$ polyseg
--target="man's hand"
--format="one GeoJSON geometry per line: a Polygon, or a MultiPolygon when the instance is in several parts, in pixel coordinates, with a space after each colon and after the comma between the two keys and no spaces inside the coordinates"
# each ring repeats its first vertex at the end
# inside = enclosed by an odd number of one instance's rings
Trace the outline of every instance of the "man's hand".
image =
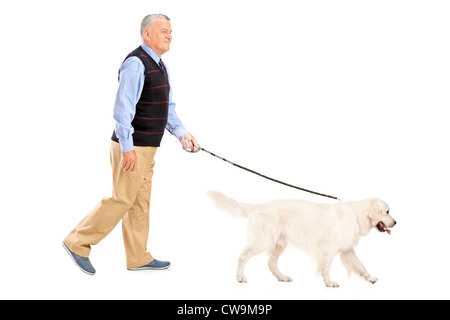
{"type": "Polygon", "coordinates": [[[194,151],[198,151],[199,147],[199,146],[196,140],[190,133],[186,133],[183,137],[180,138],[180,141],[184,149],[194,151]]]}
{"type": "Polygon", "coordinates": [[[137,164],[137,156],[134,150],[131,151],[122,153],[122,157],[121,168],[125,172],[134,172],[136,168],[137,164]]]}

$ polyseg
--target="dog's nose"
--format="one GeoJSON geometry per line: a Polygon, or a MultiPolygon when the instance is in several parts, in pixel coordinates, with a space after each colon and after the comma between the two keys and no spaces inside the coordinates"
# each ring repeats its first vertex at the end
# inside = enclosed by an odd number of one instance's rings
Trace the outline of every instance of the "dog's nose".
{"type": "Polygon", "coordinates": [[[396,221],[394,219],[394,227],[396,225],[396,221]]]}

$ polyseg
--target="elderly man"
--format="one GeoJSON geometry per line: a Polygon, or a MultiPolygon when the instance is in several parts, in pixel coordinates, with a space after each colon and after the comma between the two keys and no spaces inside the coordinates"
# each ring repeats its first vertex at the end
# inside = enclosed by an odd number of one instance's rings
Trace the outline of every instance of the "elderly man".
{"type": "Polygon", "coordinates": [[[112,197],[106,197],[67,235],[62,244],[78,267],[87,274],[94,275],[95,270],[89,259],[91,246],[99,243],[122,219],[122,229],[128,270],[157,270],[170,268],[170,262],[155,260],[147,250],[149,227],[149,209],[155,153],[160,144],[165,129],[178,138],[185,149],[198,150],[198,145],[194,137],[187,131],[175,112],[175,104],[172,100],[169,72],[160,57],[168,51],[172,39],[170,18],[161,14],[151,14],[143,19],[140,30],[143,44],[129,54],[119,68],[119,85],[114,108],[115,129],[112,135],[111,150],[111,160],[113,179],[113,190],[112,197]]]}

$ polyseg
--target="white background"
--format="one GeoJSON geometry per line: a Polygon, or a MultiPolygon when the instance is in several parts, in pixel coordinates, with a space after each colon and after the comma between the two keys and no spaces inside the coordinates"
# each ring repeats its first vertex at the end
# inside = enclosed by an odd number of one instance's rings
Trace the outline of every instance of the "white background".
{"type": "Polygon", "coordinates": [[[450,74],[450,6],[448,1],[242,1],[43,1],[2,2],[0,6],[1,54],[1,144],[0,299],[449,299],[449,183],[448,118],[450,74]],[[270,274],[263,254],[246,264],[247,285],[235,282],[236,261],[246,241],[246,223],[214,208],[205,192],[213,188],[246,203],[282,198],[299,198],[315,201],[334,202],[279,185],[233,167],[205,153],[187,154],[175,138],[167,133],[157,153],[151,207],[150,251],[158,259],[172,261],[170,270],[159,272],[132,272],[126,271],[120,224],[91,253],[90,258],[98,273],[91,278],[78,270],[60,245],[63,238],[112,189],[109,159],[110,136],[114,127],[112,112],[117,86],[117,71],[124,57],[141,43],[139,33],[140,21],[147,13],[165,13],[172,19],[173,39],[171,50],[162,57],[170,69],[179,117],[203,147],[241,165],[289,183],[352,200],[376,197],[386,200],[397,223],[390,236],[373,230],[355,250],[370,273],[379,278],[375,286],[347,275],[337,257],[330,277],[341,285],[339,289],[326,288],[307,255],[291,247],[280,259],[280,269],[295,281],[281,284],[270,274]]]}

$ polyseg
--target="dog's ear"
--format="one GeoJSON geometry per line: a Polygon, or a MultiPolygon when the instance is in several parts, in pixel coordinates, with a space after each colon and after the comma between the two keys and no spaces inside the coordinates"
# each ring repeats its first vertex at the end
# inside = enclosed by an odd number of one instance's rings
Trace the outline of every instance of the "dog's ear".
{"type": "Polygon", "coordinates": [[[378,199],[374,198],[369,200],[369,211],[368,215],[372,225],[374,226],[379,222],[380,218],[380,208],[378,199]]]}

